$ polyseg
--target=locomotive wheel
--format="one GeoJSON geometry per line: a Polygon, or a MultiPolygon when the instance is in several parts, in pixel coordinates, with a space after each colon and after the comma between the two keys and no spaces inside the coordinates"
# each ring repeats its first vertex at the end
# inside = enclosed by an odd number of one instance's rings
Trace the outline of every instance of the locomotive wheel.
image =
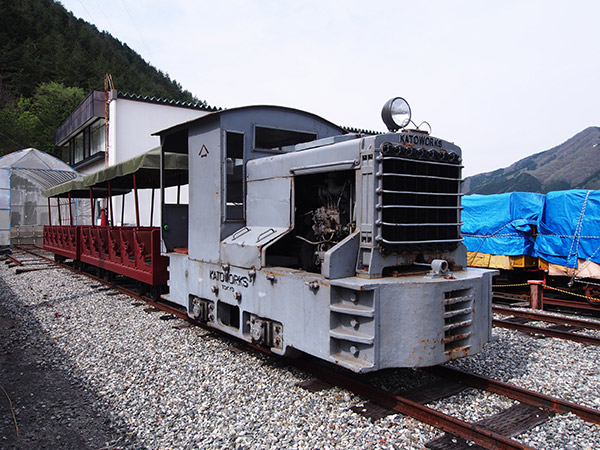
{"type": "Polygon", "coordinates": [[[137,281],[136,290],[138,291],[139,295],[146,295],[148,286],[145,283],[137,281]]]}
{"type": "Polygon", "coordinates": [[[160,300],[162,291],[161,286],[150,286],[149,292],[153,300],[156,301],[160,300]]]}

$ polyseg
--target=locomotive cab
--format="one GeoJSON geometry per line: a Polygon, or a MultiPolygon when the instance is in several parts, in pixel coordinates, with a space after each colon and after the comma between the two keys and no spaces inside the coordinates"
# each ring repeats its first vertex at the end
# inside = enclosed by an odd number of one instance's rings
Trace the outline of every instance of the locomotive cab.
{"type": "MultiPolygon", "coordinates": [[[[186,248],[191,258],[219,263],[221,242],[236,232],[244,233],[248,225],[280,228],[289,227],[292,221],[289,209],[283,211],[278,207],[276,198],[257,198],[246,181],[247,174],[246,165],[251,160],[271,157],[291,151],[296,144],[346,133],[343,129],[312,114],[292,109],[269,106],[254,106],[217,112],[161,132],[163,152],[189,153],[189,208],[182,204],[163,201],[163,239],[168,253],[178,248],[186,248]],[[266,205],[268,199],[276,203],[269,205],[268,218],[264,211],[256,208],[257,202],[266,205]],[[187,223],[195,224],[187,230],[187,223]]],[[[269,197],[278,193],[287,204],[290,196],[291,182],[274,182],[269,197]]],[[[268,242],[273,241],[274,236],[269,236],[268,242]]],[[[269,233],[280,235],[277,230],[269,233]]]]}

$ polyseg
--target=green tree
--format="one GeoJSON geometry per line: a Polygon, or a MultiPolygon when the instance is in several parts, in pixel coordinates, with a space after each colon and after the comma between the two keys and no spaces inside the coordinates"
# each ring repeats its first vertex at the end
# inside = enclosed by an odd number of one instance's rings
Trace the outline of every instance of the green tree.
{"type": "Polygon", "coordinates": [[[37,147],[38,143],[35,139],[39,125],[39,121],[35,115],[31,112],[31,99],[21,98],[15,103],[7,104],[0,112],[0,154],[2,155],[24,148],[33,147],[37,147]]]}
{"type": "Polygon", "coordinates": [[[40,127],[38,131],[38,139],[41,143],[40,149],[60,157],[60,155],[54,145],[54,134],[63,121],[70,115],[85,98],[85,93],[82,88],[71,87],[67,87],[60,83],[54,82],[42,83],[35,91],[32,100],[32,111],[40,122],[40,127]]]}
{"type": "Polygon", "coordinates": [[[23,148],[33,147],[59,157],[61,152],[54,146],[54,134],[60,125],[85,98],[85,94],[82,88],[65,87],[62,83],[52,82],[40,84],[34,91],[32,98],[21,97],[16,104],[9,104],[0,110],[0,154],[5,154],[23,148]]]}

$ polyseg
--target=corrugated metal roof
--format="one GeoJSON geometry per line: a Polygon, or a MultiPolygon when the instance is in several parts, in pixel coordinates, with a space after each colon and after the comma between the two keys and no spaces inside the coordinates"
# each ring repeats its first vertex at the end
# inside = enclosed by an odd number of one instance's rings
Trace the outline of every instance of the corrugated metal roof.
{"type": "MultiPolygon", "coordinates": [[[[195,103],[179,101],[160,97],[148,96],[144,96],[132,93],[118,91],[118,97],[121,98],[130,99],[168,105],[186,107],[203,110],[211,112],[218,112],[227,110],[227,108],[217,107],[208,105],[204,102],[199,102],[195,103]]],[[[384,132],[364,129],[355,127],[344,126],[340,126],[342,129],[351,133],[356,133],[370,135],[377,135],[384,134],[384,132]]],[[[231,108],[235,110],[239,108],[231,108]]]]}
{"type": "Polygon", "coordinates": [[[145,96],[137,94],[126,92],[122,92],[118,91],[118,98],[122,98],[159,104],[163,104],[173,106],[184,107],[201,110],[213,112],[222,110],[224,108],[215,107],[208,105],[204,102],[197,102],[195,103],[182,101],[160,97],[150,96],[145,96]]]}
{"type": "Polygon", "coordinates": [[[341,126],[343,129],[351,133],[356,133],[370,135],[377,135],[384,134],[383,132],[377,131],[368,130],[352,127],[345,126],[341,126]]]}

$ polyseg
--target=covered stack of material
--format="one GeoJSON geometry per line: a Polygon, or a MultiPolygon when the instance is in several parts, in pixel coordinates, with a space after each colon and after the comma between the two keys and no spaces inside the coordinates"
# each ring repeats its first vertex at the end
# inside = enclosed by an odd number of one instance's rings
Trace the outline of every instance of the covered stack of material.
{"type": "Polygon", "coordinates": [[[485,267],[504,269],[537,267],[537,260],[534,247],[535,243],[534,234],[538,219],[542,209],[544,195],[535,193],[514,192],[509,193],[490,195],[471,195],[463,197],[462,204],[463,208],[462,217],[463,224],[462,233],[468,252],[468,266],[485,267]]]}
{"type": "Polygon", "coordinates": [[[600,278],[600,191],[575,190],[553,192],[547,193],[543,206],[543,211],[539,218],[538,232],[535,247],[538,256],[547,262],[550,275],[566,275],[581,278],[600,278]]]}

